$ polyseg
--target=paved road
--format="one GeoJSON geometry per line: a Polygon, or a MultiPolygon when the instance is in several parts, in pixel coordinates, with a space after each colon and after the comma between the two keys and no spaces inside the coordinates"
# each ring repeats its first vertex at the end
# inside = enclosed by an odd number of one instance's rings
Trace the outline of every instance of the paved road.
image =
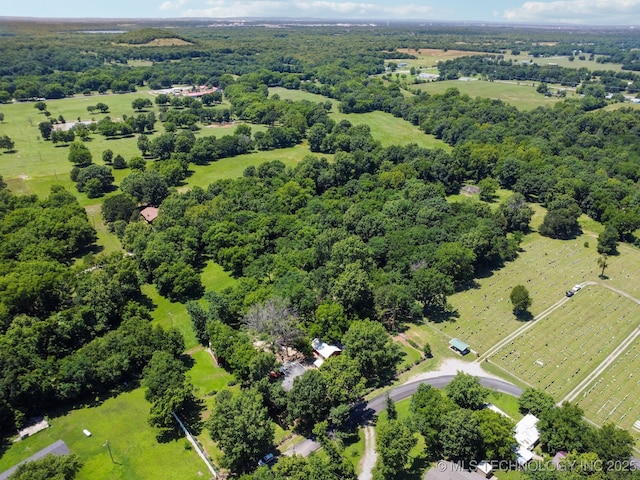
{"type": "MultiPolygon", "coordinates": [[[[399,386],[372,399],[356,412],[357,418],[361,423],[366,423],[371,415],[377,414],[386,407],[387,393],[395,402],[408,398],[416,392],[420,384],[428,384],[438,388],[443,388],[453,379],[455,375],[443,375],[441,376],[409,382],[399,386]]],[[[518,397],[521,395],[522,391],[519,387],[505,381],[489,377],[480,376],[480,382],[486,387],[492,389],[518,397]]],[[[320,444],[310,439],[306,439],[282,453],[289,456],[296,454],[307,456],[312,452],[320,448],[320,444]]]]}
{"type": "Polygon", "coordinates": [[[58,456],[70,454],[70,451],[65,442],[61,440],[59,440],[44,448],[8,470],[4,472],[0,473],[0,480],[5,480],[14,473],[21,464],[37,460],[45,456],[50,454],[58,456]]]}

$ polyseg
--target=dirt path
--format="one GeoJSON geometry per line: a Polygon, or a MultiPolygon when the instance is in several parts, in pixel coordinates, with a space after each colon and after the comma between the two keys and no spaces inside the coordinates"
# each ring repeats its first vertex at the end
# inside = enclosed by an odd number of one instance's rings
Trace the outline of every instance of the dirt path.
{"type": "Polygon", "coordinates": [[[358,477],[358,480],[372,480],[372,471],[377,459],[377,454],[375,450],[375,430],[373,426],[367,425],[364,429],[365,450],[361,462],[361,472],[358,477]]]}

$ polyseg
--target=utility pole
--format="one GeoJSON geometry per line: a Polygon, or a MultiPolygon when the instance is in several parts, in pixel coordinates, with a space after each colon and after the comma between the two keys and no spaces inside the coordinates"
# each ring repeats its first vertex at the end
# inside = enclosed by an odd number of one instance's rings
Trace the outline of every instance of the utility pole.
{"type": "Polygon", "coordinates": [[[115,464],[115,462],[113,458],[112,453],[108,440],[106,440],[103,446],[106,446],[108,450],[111,461],[115,464]]]}

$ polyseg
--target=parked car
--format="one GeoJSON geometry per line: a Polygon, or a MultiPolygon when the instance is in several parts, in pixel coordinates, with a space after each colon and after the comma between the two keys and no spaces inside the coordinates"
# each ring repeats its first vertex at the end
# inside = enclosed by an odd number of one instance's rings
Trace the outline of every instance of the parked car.
{"type": "Polygon", "coordinates": [[[261,466],[272,466],[277,460],[277,458],[271,453],[267,454],[263,458],[258,461],[258,465],[261,466]]]}
{"type": "Polygon", "coordinates": [[[567,291],[566,292],[566,296],[568,297],[572,297],[574,294],[575,293],[571,290],[567,291]]]}
{"type": "Polygon", "coordinates": [[[578,284],[573,287],[572,286],[572,291],[575,293],[579,291],[580,289],[581,291],[582,286],[578,284]]]}

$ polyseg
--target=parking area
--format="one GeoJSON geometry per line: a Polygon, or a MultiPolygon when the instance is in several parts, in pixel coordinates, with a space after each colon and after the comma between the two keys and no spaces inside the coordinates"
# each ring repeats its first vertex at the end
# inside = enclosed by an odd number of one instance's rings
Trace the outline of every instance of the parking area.
{"type": "Polygon", "coordinates": [[[283,365],[281,370],[284,374],[284,379],[282,383],[282,388],[286,391],[290,391],[293,387],[293,382],[295,378],[304,374],[307,369],[299,362],[288,362],[283,365]]]}

